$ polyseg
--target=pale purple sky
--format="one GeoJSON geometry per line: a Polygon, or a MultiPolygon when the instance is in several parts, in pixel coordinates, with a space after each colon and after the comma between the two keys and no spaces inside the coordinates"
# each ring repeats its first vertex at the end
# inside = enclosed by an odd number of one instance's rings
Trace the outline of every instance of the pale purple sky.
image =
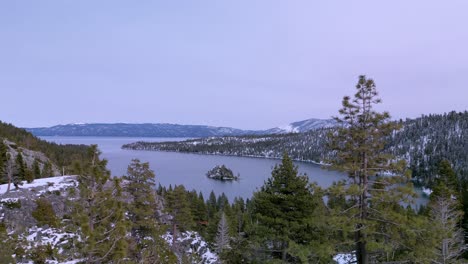
{"type": "Polygon", "coordinates": [[[415,117],[425,113],[441,113],[453,110],[462,111],[468,109],[468,1],[410,0],[375,1],[247,0],[225,1],[115,1],[32,0],[28,1],[0,1],[0,120],[24,127],[45,126],[78,122],[162,122],[188,124],[202,124],[253,129],[269,128],[308,118],[327,118],[336,114],[343,96],[353,94],[358,74],[365,74],[375,79],[384,102],[382,109],[389,110],[394,118],[415,117]]]}

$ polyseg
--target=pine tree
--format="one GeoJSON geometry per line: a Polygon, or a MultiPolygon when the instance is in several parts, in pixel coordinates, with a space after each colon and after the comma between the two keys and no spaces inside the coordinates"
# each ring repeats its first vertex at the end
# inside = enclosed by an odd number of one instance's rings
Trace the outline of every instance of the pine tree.
{"type": "Polygon", "coordinates": [[[438,235],[437,240],[438,244],[436,249],[437,254],[437,258],[433,259],[433,263],[459,263],[458,260],[467,249],[467,245],[465,243],[465,233],[460,224],[464,213],[460,209],[459,202],[449,197],[443,196],[438,197],[432,197],[430,205],[431,229],[438,235]]]}
{"type": "Polygon", "coordinates": [[[221,218],[218,224],[218,228],[216,237],[215,242],[216,246],[216,250],[218,254],[221,254],[223,250],[229,248],[229,242],[230,238],[229,233],[229,225],[228,225],[225,213],[224,212],[221,214],[221,218]]]}
{"type": "Polygon", "coordinates": [[[452,199],[452,197],[460,201],[461,199],[461,194],[460,190],[461,184],[459,184],[456,174],[448,160],[442,160],[438,165],[438,172],[433,184],[432,188],[432,192],[430,196],[431,200],[440,198],[442,197],[448,199],[452,199]]]}
{"type": "Polygon", "coordinates": [[[83,254],[87,263],[110,263],[117,262],[126,256],[127,250],[127,242],[125,238],[128,230],[128,225],[125,219],[125,209],[122,195],[121,180],[116,178],[111,179],[109,171],[106,168],[107,161],[99,158],[100,152],[96,145],[92,145],[89,150],[89,162],[80,168],[75,169],[80,172],[78,177],[79,187],[79,196],[75,206],[76,219],[81,230],[84,239],[83,254]]]}
{"type": "Polygon", "coordinates": [[[35,158],[32,166],[33,177],[34,179],[38,179],[41,178],[41,171],[39,163],[40,162],[36,159],[35,158]]]}
{"type": "Polygon", "coordinates": [[[24,163],[23,164],[22,154],[18,153],[14,161],[14,163],[10,155],[8,155],[8,159],[10,163],[8,167],[7,168],[9,171],[9,182],[9,186],[11,182],[17,190],[19,186],[23,185],[23,182],[25,174],[24,163]]]}
{"type": "Polygon", "coordinates": [[[157,207],[154,186],[155,188],[155,174],[149,167],[149,163],[142,163],[137,159],[133,159],[127,170],[127,174],[123,177],[126,182],[124,189],[131,201],[127,206],[127,215],[132,224],[132,243],[133,247],[131,253],[133,258],[139,262],[150,263],[158,263],[169,257],[168,250],[166,245],[161,237],[162,233],[156,218],[156,211],[157,207]]]}
{"type": "Polygon", "coordinates": [[[0,245],[2,245],[0,248],[0,263],[11,264],[16,263],[16,262],[12,256],[13,256],[14,252],[14,248],[16,244],[13,238],[8,234],[5,223],[1,221],[0,226],[0,245]]]}
{"type": "Polygon", "coordinates": [[[42,172],[42,178],[45,178],[54,176],[53,173],[52,165],[50,161],[48,161],[44,164],[42,172]]]}
{"type": "Polygon", "coordinates": [[[271,178],[266,181],[259,191],[255,192],[252,199],[254,223],[252,227],[252,236],[257,238],[265,252],[271,252],[271,257],[280,259],[284,262],[293,257],[287,253],[292,244],[306,245],[312,242],[311,239],[312,232],[310,229],[309,220],[317,206],[315,198],[308,182],[308,177],[304,175],[298,175],[297,167],[294,166],[292,161],[287,154],[284,154],[281,164],[273,169],[271,178]]]}
{"type": "Polygon", "coordinates": [[[24,184],[21,182],[24,181],[26,177],[26,168],[25,164],[23,160],[23,157],[21,153],[19,153],[16,155],[15,164],[13,175],[13,183],[16,189],[18,189],[20,185],[24,184]]]}
{"type": "Polygon", "coordinates": [[[166,202],[166,210],[172,217],[173,248],[176,246],[177,230],[183,231],[190,230],[194,225],[189,202],[187,198],[187,193],[183,185],[179,185],[174,187],[173,191],[168,191],[165,198],[166,202]]]}
{"type": "Polygon", "coordinates": [[[437,169],[438,173],[435,178],[429,204],[429,214],[431,222],[431,228],[437,236],[437,248],[436,246],[437,258],[432,260],[437,263],[457,263],[460,256],[466,251],[467,247],[465,243],[465,233],[461,226],[463,218],[462,203],[462,195],[459,190],[461,185],[458,182],[457,176],[448,160],[442,160],[438,165],[437,169]]]}
{"type": "Polygon", "coordinates": [[[409,175],[404,173],[405,165],[404,161],[395,161],[393,157],[384,151],[387,139],[400,125],[390,121],[390,116],[388,112],[379,113],[374,110],[375,105],[381,103],[374,81],[361,75],[356,86],[357,91],[353,99],[345,95],[342,103],[343,108],[339,110],[341,116],[334,119],[342,126],[329,135],[329,148],[337,154],[329,162],[334,168],[348,173],[350,183],[342,188],[343,194],[350,198],[350,202],[340,215],[346,217],[341,223],[353,228],[347,231],[354,233],[354,241],[357,259],[357,263],[364,264],[369,263],[369,251],[381,252],[378,257],[386,258],[396,250],[391,243],[400,239],[404,232],[399,226],[391,224],[396,221],[404,226],[402,215],[404,211],[399,204],[403,202],[410,203],[414,195],[411,184],[407,184],[409,175]],[[387,172],[393,172],[392,176],[381,176],[387,172]]]}
{"type": "Polygon", "coordinates": [[[40,198],[36,200],[36,209],[32,212],[32,216],[35,218],[38,223],[39,226],[48,225],[52,227],[57,227],[59,223],[55,212],[50,201],[45,198],[40,198]]]}
{"type": "Polygon", "coordinates": [[[25,179],[27,183],[31,183],[33,182],[35,178],[34,177],[34,172],[28,168],[25,168],[25,179]]]}
{"type": "Polygon", "coordinates": [[[212,191],[211,190],[209,197],[207,201],[208,218],[212,219],[218,210],[217,205],[217,201],[215,193],[212,191]]]}

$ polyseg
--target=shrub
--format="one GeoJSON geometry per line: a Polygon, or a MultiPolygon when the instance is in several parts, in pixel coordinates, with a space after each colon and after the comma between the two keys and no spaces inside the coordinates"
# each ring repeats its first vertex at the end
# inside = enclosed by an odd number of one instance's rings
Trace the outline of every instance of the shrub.
{"type": "Polygon", "coordinates": [[[57,227],[58,225],[58,220],[54,210],[53,209],[52,204],[45,198],[40,198],[36,200],[37,208],[32,212],[32,216],[37,220],[39,226],[40,225],[48,225],[52,227],[57,227]]]}

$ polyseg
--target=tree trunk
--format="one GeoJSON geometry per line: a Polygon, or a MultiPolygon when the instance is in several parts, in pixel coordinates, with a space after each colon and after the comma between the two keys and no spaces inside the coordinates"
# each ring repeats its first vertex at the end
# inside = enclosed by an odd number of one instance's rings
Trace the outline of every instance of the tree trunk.
{"type": "MultiPolygon", "coordinates": [[[[8,182],[7,193],[10,192],[11,185],[12,181],[12,177],[11,170],[9,167],[7,168],[8,172],[7,171],[8,178],[8,182]]],[[[8,166],[10,165],[6,165],[8,166]]]]}
{"type": "Polygon", "coordinates": [[[288,263],[286,262],[287,254],[287,244],[289,244],[285,241],[283,241],[282,244],[282,262],[284,263],[288,263]]]}
{"type": "Polygon", "coordinates": [[[362,231],[363,225],[362,223],[367,219],[367,201],[368,197],[367,193],[368,187],[368,175],[367,168],[368,162],[367,157],[367,153],[362,153],[363,159],[362,169],[360,175],[360,181],[362,192],[359,198],[360,216],[361,223],[358,226],[358,230],[355,235],[356,243],[356,250],[357,262],[360,264],[365,264],[369,263],[368,253],[366,247],[366,241],[367,239],[365,235],[362,231]]]}
{"type": "Polygon", "coordinates": [[[177,224],[173,223],[173,236],[172,247],[175,248],[176,244],[176,225],[177,224]]]}

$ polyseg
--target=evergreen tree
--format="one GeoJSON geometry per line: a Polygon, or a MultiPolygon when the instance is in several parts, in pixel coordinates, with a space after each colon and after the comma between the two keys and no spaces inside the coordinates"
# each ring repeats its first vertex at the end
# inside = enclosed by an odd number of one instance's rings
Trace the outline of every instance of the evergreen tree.
{"type": "Polygon", "coordinates": [[[8,163],[7,154],[7,149],[1,138],[0,141],[0,184],[8,183],[7,168],[7,161],[8,163]]]}
{"type": "Polygon", "coordinates": [[[304,175],[298,175],[297,169],[287,154],[284,154],[281,164],[273,169],[271,178],[266,181],[259,191],[255,192],[252,199],[254,223],[252,227],[251,235],[257,239],[261,245],[262,250],[267,253],[271,257],[280,259],[283,261],[298,261],[292,255],[288,254],[291,244],[306,245],[312,242],[312,237],[313,233],[310,229],[309,220],[317,206],[315,198],[308,182],[308,177],[304,175]]]}
{"type": "Polygon", "coordinates": [[[35,158],[32,166],[33,177],[34,179],[38,179],[41,178],[41,171],[39,163],[40,162],[36,159],[35,158]]]}
{"type": "Polygon", "coordinates": [[[452,199],[452,197],[460,201],[461,197],[460,189],[461,185],[458,184],[458,180],[456,174],[448,160],[442,160],[438,165],[438,172],[433,184],[432,188],[432,192],[430,196],[431,200],[437,199],[442,197],[448,199],[452,199]]]}
{"type": "Polygon", "coordinates": [[[216,246],[216,250],[218,254],[221,254],[223,250],[229,248],[229,243],[230,239],[229,232],[229,228],[226,217],[225,213],[224,212],[221,214],[221,218],[218,224],[218,228],[216,237],[215,242],[216,246]]]}
{"type": "Polygon", "coordinates": [[[213,191],[211,191],[209,197],[207,201],[207,204],[208,216],[210,219],[214,217],[214,216],[218,210],[217,207],[217,201],[216,196],[213,191]]]}
{"type": "Polygon", "coordinates": [[[157,207],[154,186],[155,188],[155,174],[149,167],[149,163],[142,163],[137,159],[133,159],[127,170],[127,174],[123,178],[127,181],[124,188],[125,192],[128,194],[131,201],[127,206],[127,215],[132,224],[131,232],[132,234],[132,257],[139,262],[148,263],[158,263],[169,257],[167,247],[161,237],[162,233],[156,218],[156,209],[157,207]]]}
{"type": "Polygon", "coordinates": [[[14,252],[14,248],[16,244],[14,240],[7,232],[5,222],[1,221],[0,224],[0,263],[11,264],[17,263],[16,262],[12,256],[13,256],[14,252]]]}
{"type": "Polygon", "coordinates": [[[466,236],[464,231],[460,226],[463,215],[463,213],[460,209],[459,202],[449,197],[443,196],[433,197],[430,204],[431,229],[438,235],[437,238],[436,257],[433,261],[433,263],[459,263],[459,259],[467,249],[465,241],[466,236]]]}
{"type": "Polygon", "coordinates": [[[157,226],[155,221],[156,209],[156,202],[154,193],[155,179],[155,173],[149,169],[149,163],[142,163],[137,159],[133,159],[127,170],[127,174],[123,177],[127,182],[124,189],[129,195],[132,201],[129,205],[128,212],[128,218],[133,222],[132,232],[137,237],[143,238],[154,230],[157,226]]]}
{"type": "Polygon", "coordinates": [[[25,168],[25,179],[27,183],[31,183],[33,182],[35,178],[34,179],[34,175],[33,171],[28,168],[25,168]]]}
{"type": "Polygon", "coordinates": [[[119,178],[111,179],[109,171],[106,168],[107,161],[99,158],[100,152],[96,145],[92,145],[89,150],[89,162],[80,168],[75,169],[80,172],[78,177],[79,187],[79,196],[75,206],[76,218],[84,239],[83,254],[87,263],[116,263],[122,260],[126,256],[127,248],[127,242],[125,238],[128,231],[128,225],[125,219],[125,208],[123,203],[122,190],[119,178]]]}
{"type": "Polygon", "coordinates": [[[346,218],[341,222],[352,228],[349,232],[355,233],[353,237],[358,264],[369,264],[369,252],[375,253],[375,257],[389,258],[395,251],[393,242],[400,240],[404,232],[400,226],[392,225],[392,221],[403,224],[402,210],[400,204],[404,202],[409,203],[414,195],[411,184],[405,184],[409,176],[404,173],[405,165],[403,161],[395,162],[393,157],[384,151],[387,139],[393,131],[398,129],[399,125],[390,121],[390,116],[388,112],[379,113],[374,110],[375,105],[381,103],[374,81],[360,75],[356,88],[356,93],[353,99],[345,95],[342,103],[343,107],[339,111],[341,117],[334,118],[341,126],[336,131],[329,134],[329,147],[337,155],[328,161],[336,169],[347,172],[349,177],[349,185],[341,187],[343,194],[350,198],[350,204],[339,214],[346,218]],[[381,173],[392,172],[394,176],[379,176],[381,173]]]}
{"type": "Polygon", "coordinates": [[[25,166],[21,153],[18,153],[15,159],[14,166],[10,167],[11,182],[15,187],[16,189],[20,188],[18,187],[24,184],[22,182],[25,178],[25,166]]]}
{"type": "Polygon", "coordinates": [[[39,225],[39,226],[48,225],[52,227],[57,227],[59,223],[55,212],[50,201],[45,198],[40,198],[36,200],[36,209],[32,212],[32,216],[36,219],[39,225]]]}
{"type": "Polygon", "coordinates": [[[50,161],[48,161],[44,164],[42,172],[42,178],[52,177],[54,173],[53,172],[52,165],[50,161]]]}
{"type": "Polygon", "coordinates": [[[172,217],[173,248],[176,246],[177,230],[183,231],[190,230],[194,225],[189,201],[187,199],[187,193],[183,185],[179,185],[174,187],[173,191],[168,191],[165,198],[166,202],[166,210],[172,217]]]}
{"type": "Polygon", "coordinates": [[[26,168],[25,163],[24,163],[22,154],[19,152],[16,156],[15,163],[15,167],[13,175],[13,183],[16,189],[18,189],[21,184],[22,186],[22,181],[26,180],[26,168]]]}

